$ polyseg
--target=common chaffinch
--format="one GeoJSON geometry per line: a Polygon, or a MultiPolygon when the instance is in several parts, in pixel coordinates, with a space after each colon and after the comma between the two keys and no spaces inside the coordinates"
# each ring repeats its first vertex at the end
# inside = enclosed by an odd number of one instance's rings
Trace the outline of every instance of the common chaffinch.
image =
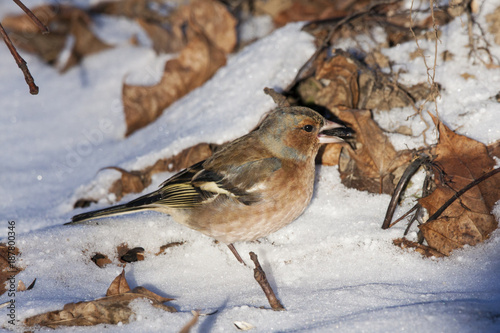
{"type": "Polygon", "coordinates": [[[256,130],[222,146],[210,158],[197,163],[178,173],[161,184],[158,190],[121,205],[77,215],[68,224],[77,223],[100,218],[146,210],[152,210],[168,214],[177,222],[227,244],[238,260],[242,262],[232,243],[239,241],[252,241],[279,230],[293,221],[304,211],[311,199],[313,192],[315,169],[315,158],[321,143],[343,142],[342,137],[350,136],[350,132],[346,127],[327,120],[315,111],[305,107],[281,107],[270,112],[262,121],[256,130]]]}

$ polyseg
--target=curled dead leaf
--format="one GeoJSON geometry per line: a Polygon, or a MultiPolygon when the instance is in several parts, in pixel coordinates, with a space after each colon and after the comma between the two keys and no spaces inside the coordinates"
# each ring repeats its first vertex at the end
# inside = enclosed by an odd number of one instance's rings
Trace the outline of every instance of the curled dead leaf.
{"type": "Polygon", "coordinates": [[[205,82],[221,67],[226,64],[226,55],[233,50],[236,44],[236,20],[221,3],[214,1],[195,1],[190,4],[179,8],[177,16],[180,21],[188,23],[189,29],[188,41],[177,58],[169,60],[165,65],[163,76],[158,84],[151,86],[136,86],[124,84],[122,90],[124,110],[127,127],[127,136],[158,118],[169,105],[205,82]]]}
{"type": "Polygon", "coordinates": [[[116,277],[110,286],[107,293],[108,296],[91,301],[87,301],[67,304],[62,309],[41,314],[26,318],[24,322],[26,326],[39,326],[53,328],[57,328],[67,326],[91,326],[101,324],[109,324],[128,323],[133,312],[129,305],[133,300],[140,299],[147,299],[155,307],[171,312],[176,312],[175,308],[162,304],[172,300],[156,294],[143,287],[137,287],[132,290],[130,290],[123,271],[120,275],[116,277]]]}
{"type": "Polygon", "coordinates": [[[130,291],[131,290],[125,277],[125,270],[123,269],[120,275],[117,276],[112,282],[106,293],[106,296],[110,296],[122,294],[130,291]]]}
{"type": "Polygon", "coordinates": [[[411,159],[412,153],[409,151],[396,152],[389,139],[375,122],[371,116],[370,110],[345,110],[339,113],[339,118],[350,126],[356,133],[356,149],[351,148],[349,145],[344,145],[339,160],[339,167],[342,183],[346,186],[368,191],[374,193],[392,193],[401,175],[411,159]]]}
{"type": "Polygon", "coordinates": [[[313,104],[324,106],[337,116],[344,109],[367,109],[381,111],[386,111],[394,108],[414,105],[415,101],[427,98],[431,92],[427,84],[422,83],[411,87],[406,87],[397,83],[395,79],[388,75],[383,74],[371,68],[366,64],[347,52],[338,49],[329,57],[327,50],[320,53],[314,62],[313,67],[314,77],[303,78],[297,87],[297,91],[302,101],[307,104],[313,104]]]}
{"type": "MultiPolygon", "coordinates": [[[[473,246],[487,239],[493,230],[497,228],[498,224],[491,212],[493,206],[500,198],[500,176],[498,174],[483,181],[466,192],[446,209],[437,219],[427,222],[419,227],[423,234],[429,246],[448,256],[454,249],[469,245],[473,246]]],[[[433,116],[434,121],[439,131],[439,141],[435,150],[436,158],[433,162],[440,167],[434,171],[434,177],[436,184],[436,189],[428,196],[420,199],[419,203],[432,215],[449,199],[458,191],[494,168],[496,162],[490,156],[485,145],[477,141],[455,133],[433,116]]]]}

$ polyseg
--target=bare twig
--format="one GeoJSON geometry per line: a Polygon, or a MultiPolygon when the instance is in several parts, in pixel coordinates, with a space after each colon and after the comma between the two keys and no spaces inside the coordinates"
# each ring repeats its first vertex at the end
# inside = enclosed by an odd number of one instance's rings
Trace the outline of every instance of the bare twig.
{"type": "Polygon", "coordinates": [[[266,275],[259,262],[257,255],[253,252],[249,253],[251,260],[255,263],[254,276],[255,280],[259,283],[267,298],[272,309],[276,311],[284,311],[285,309],[276,296],[266,277],[266,275]]]}
{"type": "Polygon", "coordinates": [[[36,85],[32,76],[28,69],[26,61],[21,57],[12,43],[6,32],[0,23],[0,33],[3,39],[9,50],[13,56],[17,64],[22,71],[25,77],[26,83],[28,84],[31,94],[34,95],[38,94],[39,89],[36,85]]]}
{"type": "MultiPolygon", "coordinates": [[[[31,95],[35,95],[38,94],[39,90],[38,86],[36,85],[32,76],[28,68],[25,60],[20,56],[12,42],[8,36],[5,30],[0,23],[0,33],[3,39],[9,50],[13,56],[17,64],[25,76],[25,80],[29,87],[31,95]]],[[[43,24],[33,13],[33,12],[22,3],[21,0],[13,0],[30,18],[38,27],[43,35],[49,32],[48,27],[43,24]]]]}
{"type": "Polygon", "coordinates": [[[50,32],[49,31],[48,27],[43,24],[33,13],[30,9],[25,6],[20,0],[13,0],[30,18],[38,27],[42,33],[42,34],[46,34],[50,32]]]}

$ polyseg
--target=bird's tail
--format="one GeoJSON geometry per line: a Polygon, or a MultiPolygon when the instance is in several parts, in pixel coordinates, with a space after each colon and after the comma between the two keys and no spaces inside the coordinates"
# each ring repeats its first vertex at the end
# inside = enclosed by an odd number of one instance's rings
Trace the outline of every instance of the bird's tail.
{"type": "Polygon", "coordinates": [[[65,225],[70,224],[82,223],[87,221],[101,218],[114,216],[136,212],[140,211],[149,210],[150,208],[146,206],[131,206],[127,204],[122,204],[124,205],[119,205],[108,208],[84,213],[73,216],[71,222],[65,223],[65,225]]]}

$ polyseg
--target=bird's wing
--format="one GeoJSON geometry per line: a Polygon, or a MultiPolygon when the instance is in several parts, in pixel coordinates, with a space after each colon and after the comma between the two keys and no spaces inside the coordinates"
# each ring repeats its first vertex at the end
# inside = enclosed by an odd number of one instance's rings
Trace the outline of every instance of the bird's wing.
{"type": "Polygon", "coordinates": [[[259,201],[261,197],[258,190],[253,190],[261,188],[260,184],[266,180],[272,173],[281,167],[281,162],[276,158],[264,158],[264,159],[247,162],[241,165],[232,165],[222,169],[218,172],[203,168],[204,160],[178,173],[161,184],[158,190],[129,202],[125,205],[129,208],[144,206],[166,206],[172,208],[177,208],[186,209],[193,208],[202,204],[206,201],[220,196],[226,199],[231,198],[239,201],[244,204],[249,205],[259,201]]]}
{"type": "Polygon", "coordinates": [[[164,205],[173,208],[192,208],[200,204],[207,199],[191,182],[192,178],[199,172],[203,170],[203,163],[206,161],[201,161],[181,171],[165,181],[160,185],[158,190],[144,196],[138,198],[126,204],[128,207],[149,206],[157,206],[164,205]]]}
{"type": "Polygon", "coordinates": [[[270,175],[281,167],[281,163],[279,159],[272,157],[250,161],[240,165],[230,165],[225,168],[220,168],[217,172],[213,170],[206,168],[201,171],[193,177],[191,184],[195,187],[208,198],[216,195],[220,195],[234,198],[244,204],[249,205],[259,201],[261,197],[259,190],[263,188],[270,175]]]}

